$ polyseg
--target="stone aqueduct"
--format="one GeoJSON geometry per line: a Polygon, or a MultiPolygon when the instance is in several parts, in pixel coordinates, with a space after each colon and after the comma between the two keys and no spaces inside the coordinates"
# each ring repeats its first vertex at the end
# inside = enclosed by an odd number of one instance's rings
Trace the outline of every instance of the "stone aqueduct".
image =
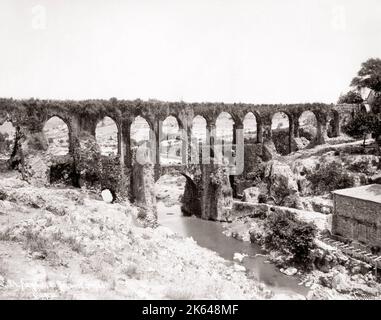
{"type": "MultiPolygon", "coordinates": [[[[213,146],[217,116],[223,112],[230,114],[234,122],[234,129],[242,129],[245,116],[250,112],[255,115],[257,126],[256,150],[260,149],[262,156],[269,159],[273,156],[274,146],[272,139],[272,118],[275,113],[282,112],[288,116],[289,122],[289,150],[293,152],[292,138],[298,136],[299,128],[298,119],[304,111],[312,111],[317,120],[315,144],[321,144],[326,141],[328,126],[333,125],[332,131],[334,136],[340,135],[340,127],[344,120],[352,114],[355,107],[351,105],[305,104],[283,105],[265,105],[243,104],[166,102],[137,100],[131,101],[113,99],[107,100],[67,101],[43,100],[24,100],[0,99],[0,125],[9,120],[17,130],[17,142],[10,161],[26,168],[31,168],[29,159],[44,151],[44,138],[43,129],[46,122],[54,116],[61,118],[67,125],[69,130],[69,156],[58,161],[50,159],[47,167],[57,165],[61,168],[65,168],[64,163],[71,163],[78,181],[96,181],[96,186],[102,188],[112,188],[119,198],[129,195],[133,198],[146,197],[140,189],[134,191],[135,183],[131,183],[132,178],[139,180],[133,173],[134,168],[130,133],[131,125],[137,116],[143,117],[148,123],[154,134],[150,136],[151,144],[156,147],[156,156],[155,180],[159,177],[161,171],[170,170],[160,165],[159,152],[160,122],[171,116],[176,117],[180,129],[188,134],[183,136],[182,143],[182,166],[186,167],[189,162],[190,153],[189,149],[193,118],[200,116],[206,120],[207,132],[210,132],[208,139],[213,146]],[[96,126],[106,115],[114,120],[118,130],[118,155],[112,159],[91,154],[94,150],[88,147],[87,141],[92,140],[96,141],[95,136],[96,126]],[[98,171],[94,167],[90,170],[86,165],[86,161],[93,162],[98,171]]],[[[142,183],[150,183],[141,178],[141,183],[137,183],[139,189],[142,183]]],[[[205,199],[200,198],[201,206],[205,199]]],[[[144,203],[148,199],[139,199],[144,203]]],[[[29,172],[29,177],[34,174],[29,172]]],[[[40,160],[46,163],[46,159],[40,160]]]]}

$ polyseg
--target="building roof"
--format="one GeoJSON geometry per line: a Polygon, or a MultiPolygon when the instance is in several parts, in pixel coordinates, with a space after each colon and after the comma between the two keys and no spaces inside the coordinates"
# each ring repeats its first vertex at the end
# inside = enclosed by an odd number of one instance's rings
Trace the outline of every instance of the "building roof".
{"type": "Polygon", "coordinates": [[[369,185],[357,187],[338,190],[333,191],[334,194],[339,195],[345,196],[362,200],[370,201],[374,202],[379,203],[381,204],[381,184],[371,184],[373,185],[369,185]]]}

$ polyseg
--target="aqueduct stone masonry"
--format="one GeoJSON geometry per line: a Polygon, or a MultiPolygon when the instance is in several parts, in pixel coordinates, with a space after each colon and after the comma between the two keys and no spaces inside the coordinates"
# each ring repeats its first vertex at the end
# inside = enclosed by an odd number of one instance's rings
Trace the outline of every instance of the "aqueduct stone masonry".
{"type": "MultiPolygon", "coordinates": [[[[155,163],[153,173],[155,181],[162,174],[171,170],[178,170],[187,177],[187,182],[183,205],[185,211],[200,211],[201,217],[217,219],[222,215],[219,211],[221,204],[211,203],[217,193],[224,195],[227,203],[222,205],[228,207],[232,193],[223,186],[215,186],[210,176],[214,174],[223,179],[230,176],[222,169],[212,165],[190,165],[190,141],[193,119],[197,116],[202,116],[206,121],[208,135],[206,140],[213,146],[215,138],[216,119],[222,111],[231,115],[235,129],[242,129],[245,115],[252,111],[256,119],[256,140],[244,148],[245,167],[241,179],[250,171],[255,157],[261,157],[265,161],[275,156],[271,124],[273,115],[278,112],[286,113],[289,121],[289,131],[288,148],[290,152],[295,151],[295,146],[292,142],[293,138],[297,138],[299,133],[299,118],[304,111],[311,111],[317,119],[315,145],[324,143],[327,138],[327,131],[331,130],[331,136],[339,136],[342,123],[352,114],[355,107],[350,105],[305,104],[283,105],[263,105],[243,104],[166,102],[137,100],[131,101],[113,99],[107,100],[67,101],[43,100],[24,100],[0,99],[0,125],[9,120],[16,129],[16,142],[9,165],[22,171],[25,179],[36,179],[48,183],[64,173],[66,179],[76,186],[91,185],[97,188],[111,188],[118,199],[129,196],[145,205],[151,195],[142,192],[151,182],[147,176],[147,170],[133,170],[137,165],[134,161],[133,151],[131,147],[131,125],[137,116],[143,117],[151,127],[150,145],[154,151],[155,163]],[[182,165],[175,168],[165,167],[160,164],[159,150],[160,138],[160,123],[169,116],[176,117],[180,129],[185,133],[182,138],[182,165]],[[44,157],[47,142],[43,132],[44,125],[52,116],[57,116],[67,124],[69,131],[69,155],[55,159],[44,157]],[[113,118],[118,129],[118,155],[114,157],[101,156],[96,146],[95,134],[97,123],[106,116],[113,118]]],[[[233,143],[237,142],[237,137],[233,134],[233,143]]]]}

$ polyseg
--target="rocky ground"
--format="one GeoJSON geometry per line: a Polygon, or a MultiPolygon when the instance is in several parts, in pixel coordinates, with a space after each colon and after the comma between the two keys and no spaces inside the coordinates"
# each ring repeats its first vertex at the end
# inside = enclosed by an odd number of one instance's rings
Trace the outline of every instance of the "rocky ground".
{"type": "Polygon", "coordinates": [[[26,184],[13,173],[1,176],[0,185],[0,298],[5,299],[88,299],[194,299],[257,299],[270,298],[271,294],[262,286],[246,277],[244,273],[233,269],[227,262],[211,251],[199,247],[193,240],[180,237],[164,227],[153,229],[140,227],[135,218],[136,210],[131,204],[109,204],[102,201],[98,196],[84,190],[60,188],[39,188],[26,184]]]}
{"type": "MultiPolygon", "coordinates": [[[[269,205],[282,207],[289,211],[296,209],[298,218],[304,221],[314,223],[318,228],[320,232],[330,232],[333,206],[331,191],[333,190],[373,183],[380,174],[379,157],[374,147],[363,148],[361,141],[351,141],[341,136],[341,140],[333,139],[328,143],[312,149],[301,150],[285,157],[279,157],[264,164],[263,171],[264,177],[260,183],[243,191],[243,201],[256,204],[265,203],[269,205]]],[[[291,276],[303,274],[304,279],[301,284],[312,288],[311,294],[319,299],[338,297],[352,299],[360,298],[381,299],[381,285],[375,281],[374,272],[370,266],[345,256],[341,251],[322,242],[315,238],[316,250],[312,253],[319,262],[312,271],[302,272],[287,263],[286,257],[278,252],[268,252],[268,258],[280,267],[281,271],[291,276]]],[[[237,218],[227,226],[225,234],[243,241],[250,241],[263,245],[263,240],[267,231],[263,228],[264,218],[246,217],[237,218]]]]}
{"type": "MultiPolygon", "coordinates": [[[[281,272],[291,277],[295,277],[302,278],[301,284],[311,289],[306,299],[381,299],[381,284],[376,281],[373,268],[369,265],[346,256],[340,250],[325,243],[318,239],[315,239],[316,247],[312,253],[315,264],[313,270],[304,270],[289,262],[287,256],[275,250],[269,251],[265,254],[269,261],[275,264],[281,272]]],[[[246,217],[235,219],[231,224],[225,224],[224,234],[235,238],[242,241],[250,241],[262,245],[265,251],[263,240],[266,233],[263,220],[246,217]]],[[[306,221],[312,221],[308,216],[306,221]]]]}
{"type": "MultiPolygon", "coordinates": [[[[262,299],[275,297],[265,286],[247,277],[242,269],[236,268],[213,252],[200,247],[191,239],[184,239],[163,226],[156,229],[142,228],[135,219],[137,209],[129,203],[111,204],[102,201],[99,195],[80,189],[34,187],[20,180],[16,173],[1,173],[0,186],[0,299],[56,299],[108,298],[125,299],[262,299]]],[[[297,152],[285,157],[277,157],[264,165],[264,181],[245,192],[243,200],[256,203],[260,200],[269,204],[302,209],[301,219],[314,222],[321,230],[329,228],[332,205],[329,189],[323,184],[312,183],[311,178],[317,171],[339,164],[338,171],[348,173],[344,181],[357,185],[369,183],[378,173],[379,157],[361,147],[361,143],[342,138],[330,140],[328,144],[297,152]]],[[[381,291],[368,266],[354,263],[341,253],[316,239],[317,247],[316,256],[322,263],[311,272],[303,272],[288,264],[282,255],[274,251],[268,253],[267,258],[278,266],[281,271],[291,277],[296,276],[304,278],[299,284],[311,288],[308,299],[379,299],[381,291]]],[[[227,226],[226,235],[245,241],[260,242],[264,232],[260,220],[245,217],[237,219],[227,226]]],[[[184,188],[184,178],[180,176],[165,176],[163,185],[156,185],[156,194],[160,205],[170,208],[179,204],[184,188]]],[[[67,142],[62,135],[63,127],[57,127],[52,132],[51,146],[54,154],[67,148],[67,142]]],[[[102,146],[115,149],[115,139],[110,139],[110,126],[105,124],[103,132],[98,137],[102,146]]]]}

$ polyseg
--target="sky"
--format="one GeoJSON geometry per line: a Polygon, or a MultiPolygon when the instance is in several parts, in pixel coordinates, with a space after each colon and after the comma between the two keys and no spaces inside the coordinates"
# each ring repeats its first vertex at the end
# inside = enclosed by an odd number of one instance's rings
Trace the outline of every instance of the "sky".
{"type": "Polygon", "coordinates": [[[335,103],[342,92],[348,91],[351,80],[356,74],[363,62],[372,57],[381,57],[381,1],[375,0],[146,0],[0,0],[0,97],[54,99],[68,99],[111,98],[198,102],[293,103],[318,102],[335,103]]]}

